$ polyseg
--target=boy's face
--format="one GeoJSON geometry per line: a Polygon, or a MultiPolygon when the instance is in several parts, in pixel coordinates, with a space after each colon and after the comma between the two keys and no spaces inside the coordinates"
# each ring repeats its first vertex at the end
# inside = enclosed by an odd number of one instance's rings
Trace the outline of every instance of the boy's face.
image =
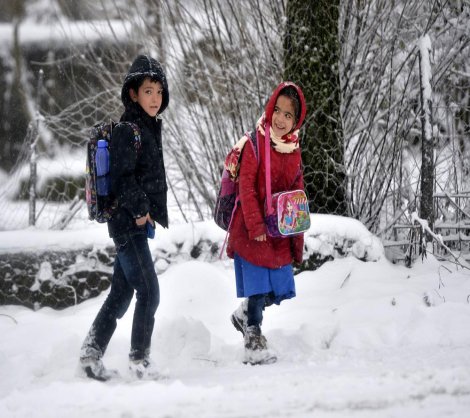
{"type": "Polygon", "coordinates": [[[290,98],[286,96],[280,95],[277,99],[276,103],[272,117],[272,127],[274,132],[277,137],[281,137],[291,132],[294,127],[295,121],[295,111],[294,106],[290,98]]]}
{"type": "Polygon", "coordinates": [[[156,116],[161,106],[163,97],[163,88],[161,83],[153,81],[149,78],[146,78],[136,93],[132,87],[129,91],[130,96],[133,101],[138,103],[149,116],[154,117],[156,116]]]}

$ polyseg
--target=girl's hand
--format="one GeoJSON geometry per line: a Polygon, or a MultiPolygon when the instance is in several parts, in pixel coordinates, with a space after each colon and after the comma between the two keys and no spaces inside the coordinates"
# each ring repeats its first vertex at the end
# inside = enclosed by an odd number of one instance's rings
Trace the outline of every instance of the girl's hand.
{"type": "Polygon", "coordinates": [[[266,241],[266,234],[263,234],[259,236],[254,238],[257,241],[266,241]]]}

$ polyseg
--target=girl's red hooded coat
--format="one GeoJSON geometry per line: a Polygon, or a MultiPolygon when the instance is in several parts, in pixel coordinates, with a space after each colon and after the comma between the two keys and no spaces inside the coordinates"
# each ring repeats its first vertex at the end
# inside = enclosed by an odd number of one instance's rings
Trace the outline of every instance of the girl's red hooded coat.
{"type": "MultiPolygon", "coordinates": [[[[241,204],[236,211],[230,229],[227,250],[228,257],[233,258],[235,253],[253,264],[273,269],[292,263],[292,261],[301,262],[303,250],[303,234],[290,238],[272,238],[268,236],[266,241],[256,241],[254,238],[267,233],[264,221],[264,207],[266,195],[265,174],[265,137],[257,130],[258,143],[259,165],[251,145],[243,148],[239,174],[239,195],[241,204]]],[[[304,189],[300,148],[291,153],[280,153],[270,147],[271,165],[271,187],[273,193],[289,190],[304,189]]],[[[265,111],[265,120],[270,124],[279,93],[285,87],[290,85],[296,88],[301,104],[301,115],[295,129],[299,129],[303,122],[306,112],[305,99],[299,87],[292,83],[286,82],[278,86],[267,103],[265,111]]]]}

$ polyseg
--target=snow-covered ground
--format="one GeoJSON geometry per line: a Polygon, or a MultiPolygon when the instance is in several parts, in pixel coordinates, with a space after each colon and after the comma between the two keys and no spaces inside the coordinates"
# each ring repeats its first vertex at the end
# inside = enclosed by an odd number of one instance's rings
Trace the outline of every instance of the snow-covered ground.
{"type": "MultiPolygon", "coordinates": [[[[159,276],[161,297],[152,344],[152,356],[168,379],[149,382],[131,380],[126,372],[132,316],[132,306],[119,324],[105,357],[105,364],[120,371],[123,378],[105,383],[88,380],[78,373],[78,355],[81,343],[107,294],[62,311],[44,308],[35,312],[18,306],[0,306],[0,418],[65,417],[69,418],[96,417],[362,417],[467,417],[470,409],[470,272],[440,263],[431,256],[410,269],[392,264],[382,256],[374,262],[361,262],[352,251],[350,256],[329,262],[314,272],[304,272],[296,276],[297,298],[266,309],[263,330],[279,360],[274,365],[252,366],[242,365],[243,349],[241,335],[230,325],[229,316],[239,303],[235,296],[233,267],[229,260],[209,262],[184,259],[172,264],[159,276]]],[[[14,247],[72,246],[79,241],[106,244],[106,230],[101,227],[94,229],[74,230],[62,233],[42,231],[43,241],[34,240],[39,231],[0,232],[1,251],[14,247]]],[[[351,219],[320,217],[323,221],[311,227],[316,231],[330,221],[330,230],[365,240],[363,227],[351,219]]],[[[194,240],[194,229],[175,226],[157,236],[151,248],[164,241],[169,245],[176,240],[194,240]]],[[[214,230],[203,224],[202,230],[214,230]]]]}

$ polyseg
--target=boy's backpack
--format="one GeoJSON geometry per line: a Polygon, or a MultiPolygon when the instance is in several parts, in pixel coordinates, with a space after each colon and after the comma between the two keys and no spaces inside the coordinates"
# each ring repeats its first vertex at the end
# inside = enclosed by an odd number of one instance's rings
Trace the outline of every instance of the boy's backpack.
{"type": "MultiPolygon", "coordinates": [[[[215,207],[214,216],[215,223],[227,232],[229,230],[239,199],[239,168],[241,159],[242,151],[232,149],[227,156],[225,162],[215,207]],[[235,169],[231,172],[227,169],[228,161],[230,165],[235,169]]],[[[249,139],[248,143],[252,145],[256,157],[259,164],[258,144],[256,130],[254,130],[250,133],[245,134],[249,139]]]]}
{"type": "MultiPolygon", "coordinates": [[[[97,193],[97,182],[98,176],[97,172],[96,155],[98,147],[98,140],[107,140],[108,150],[112,147],[112,131],[118,124],[123,123],[129,124],[133,128],[134,140],[134,145],[137,151],[140,151],[141,145],[141,134],[140,129],[136,124],[129,122],[122,122],[116,123],[112,121],[108,122],[102,122],[95,125],[91,130],[87,145],[86,176],[85,191],[89,220],[95,220],[100,223],[104,223],[108,221],[112,218],[113,214],[117,207],[117,200],[110,192],[104,196],[97,193]]],[[[104,181],[110,182],[109,174],[104,181]]],[[[109,183],[106,189],[110,190],[109,183]]]]}

